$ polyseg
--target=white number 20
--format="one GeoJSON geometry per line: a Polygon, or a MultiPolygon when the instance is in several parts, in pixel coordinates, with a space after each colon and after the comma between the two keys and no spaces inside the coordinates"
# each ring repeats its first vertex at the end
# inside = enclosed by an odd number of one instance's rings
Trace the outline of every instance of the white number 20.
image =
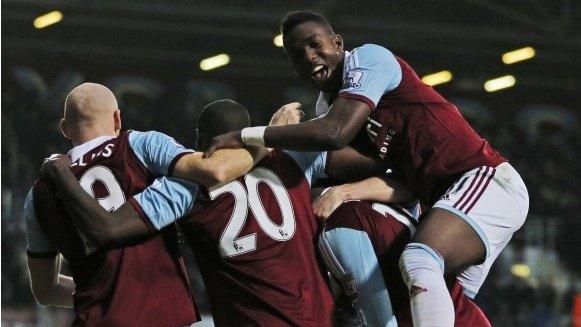
{"type": "Polygon", "coordinates": [[[261,229],[271,238],[277,241],[289,241],[293,236],[296,229],[294,210],[288,193],[279,177],[269,169],[259,167],[254,169],[245,176],[246,191],[240,182],[234,181],[209,192],[210,198],[213,200],[220,195],[226,193],[231,193],[235,200],[233,212],[227,225],[221,236],[219,244],[220,252],[222,257],[231,257],[254,251],[257,245],[257,235],[253,233],[238,237],[246,222],[248,214],[248,206],[251,209],[261,229]],[[259,196],[258,187],[260,183],[265,183],[273,192],[282,213],[282,225],[277,225],[270,219],[259,196]]]}

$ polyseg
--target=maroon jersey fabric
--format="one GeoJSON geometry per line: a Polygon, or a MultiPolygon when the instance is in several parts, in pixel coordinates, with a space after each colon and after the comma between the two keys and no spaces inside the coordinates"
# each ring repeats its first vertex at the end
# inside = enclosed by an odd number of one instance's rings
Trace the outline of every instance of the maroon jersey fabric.
{"type": "Polygon", "coordinates": [[[301,169],[290,156],[280,151],[273,151],[250,172],[236,181],[217,189],[210,190],[208,198],[198,198],[190,215],[179,222],[192,247],[200,268],[211,304],[214,321],[219,326],[332,326],[334,307],[333,299],[321,269],[321,264],[316,250],[317,222],[312,211],[309,183],[301,169]]]}
{"type": "MultiPolygon", "coordinates": [[[[411,233],[405,225],[389,214],[383,214],[373,209],[373,205],[369,202],[359,201],[351,201],[343,204],[335,210],[326,223],[326,230],[331,230],[335,228],[349,228],[365,232],[369,237],[379,262],[388,291],[396,318],[399,326],[412,326],[412,323],[408,290],[404,282],[399,269],[399,259],[405,247],[411,240],[411,233]]],[[[454,276],[447,280],[448,287],[455,307],[455,326],[490,326],[488,319],[476,304],[464,294],[461,286],[454,276]]]]}
{"type": "MultiPolygon", "coordinates": [[[[424,84],[409,65],[401,59],[397,58],[402,70],[402,80],[397,88],[383,95],[370,116],[366,129],[374,144],[378,155],[383,159],[388,159],[393,162],[409,184],[419,194],[420,200],[431,207],[462,173],[481,166],[490,166],[495,167],[506,160],[485,140],[476,133],[462,116],[456,107],[447,101],[431,87],[424,84]]],[[[353,98],[374,105],[369,99],[360,95],[341,93],[338,97],[353,98]]]]}
{"type": "MultiPolygon", "coordinates": [[[[76,314],[73,326],[165,326],[172,327],[189,325],[199,320],[198,313],[191,295],[182,259],[178,247],[175,229],[171,228],[138,244],[107,251],[100,250],[84,258],[80,250],[84,244],[71,226],[70,220],[49,192],[50,188],[41,181],[34,186],[34,208],[40,226],[48,235],[51,241],[70,263],[71,272],[75,282],[74,306],[76,314]]],[[[154,181],[154,177],[140,162],[128,144],[128,132],[118,137],[105,142],[83,155],[71,168],[81,183],[88,183],[93,194],[107,210],[115,209],[128,198],[141,191],[154,181]]]]}

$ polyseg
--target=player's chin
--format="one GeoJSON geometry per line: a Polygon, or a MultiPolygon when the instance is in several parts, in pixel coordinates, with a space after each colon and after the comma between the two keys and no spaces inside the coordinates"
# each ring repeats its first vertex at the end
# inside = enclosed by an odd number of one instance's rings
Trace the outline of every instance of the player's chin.
{"type": "Polygon", "coordinates": [[[316,88],[322,91],[328,89],[328,78],[319,78],[319,79],[309,75],[308,82],[316,88]]]}

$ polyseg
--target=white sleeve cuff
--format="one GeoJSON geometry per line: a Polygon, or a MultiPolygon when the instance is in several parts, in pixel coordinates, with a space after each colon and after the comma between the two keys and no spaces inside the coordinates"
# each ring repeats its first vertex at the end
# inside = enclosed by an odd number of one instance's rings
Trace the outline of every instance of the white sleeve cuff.
{"type": "Polygon", "coordinates": [[[264,134],[266,129],[266,126],[260,126],[256,127],[249,127],[242,129],[241,134],[242,141],[247,145],[256,145],[265,146],[264,138],[264,134]]]}

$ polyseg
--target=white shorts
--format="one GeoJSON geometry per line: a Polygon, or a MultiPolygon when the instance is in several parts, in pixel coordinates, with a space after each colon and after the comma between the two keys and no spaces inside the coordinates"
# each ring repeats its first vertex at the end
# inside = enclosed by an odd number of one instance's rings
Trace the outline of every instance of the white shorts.
{"type": "Polygon", "coordinates": [[[453,212],[468,222],[474,229],[482,240],[486,248],[486,258],[482,264],[471,266],[461,273],[458,279],[464,288],[465,294],[473,298],[477,294],[485,279],[493,263],[508,243],[513,235],[524,223],[528,212],[529,200],[527,189],[519,174],[509,163],[505,162],[495,168],[485,166],[474,169],[461,176],[458,180],[434,206],[453,212]]]}

